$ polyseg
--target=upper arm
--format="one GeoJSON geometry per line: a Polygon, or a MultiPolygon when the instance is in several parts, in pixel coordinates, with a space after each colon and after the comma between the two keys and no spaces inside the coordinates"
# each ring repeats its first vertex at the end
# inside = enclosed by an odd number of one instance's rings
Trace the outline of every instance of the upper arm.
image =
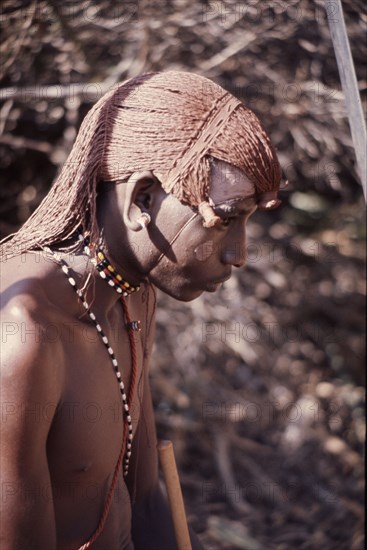
{"type": "Polygon", "coordinates": [[[1,324],[2,333],[1,342],[1,461],[3,494],[2,499],[2,538],[7,548],[20,548],[30,534],[29,547],[40,547],[40,543],[52,546],[55,539],[51,486],[46,451],[47,438],[53,419],[50,413],[50,403],[56,405],[60,400],[62,377],[59,369],[61,356],[58,344],[49,342],[46,336],[45,323],[39,322],[25,308],[13,306],[2,313],[1,324]],[[32,539],[37,529],[41,529],[34,541],[32,539]]]}

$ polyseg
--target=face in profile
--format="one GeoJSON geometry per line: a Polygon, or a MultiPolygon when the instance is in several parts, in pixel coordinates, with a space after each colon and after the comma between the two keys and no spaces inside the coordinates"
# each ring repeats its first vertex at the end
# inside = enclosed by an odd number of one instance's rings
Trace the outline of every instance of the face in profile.
{"type": "Polygon", "coordinates": [[[174,236],[172,225],[173,220],[175,228],[184,228],[167,252],[149,274],[148,279],[159,289],[177,299],[184,301],[189,301],[200,296],[204,291],[214,292],[226,280],[230,277],[233,266],[240,267],[244,265],[246,260],[246,225],[249,218],[257,209],[254,187],[243,172],[237,168],[221,161],[215,161],[213,165],[210,192],[210,202],[214,211],[222,220],[218,226],[210,228],[203,227],[203,221],[199,213],[193,218],[194,210],[183,204],[170,194],[163,202],[156,221],[159,230],[171,241],[174,236]]]}

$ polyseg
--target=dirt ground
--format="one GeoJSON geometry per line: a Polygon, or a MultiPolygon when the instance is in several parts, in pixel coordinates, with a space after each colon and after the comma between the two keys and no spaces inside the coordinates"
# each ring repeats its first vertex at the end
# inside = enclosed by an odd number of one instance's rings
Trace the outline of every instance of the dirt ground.
{"type": "MultiPolygon", "coordinates": [[[[4,1],[0,23],[3,34],[0,94],[1,206],[0,235],[15,231],[43,198],[70,149],[83,116],[100,95],[116,83],[144,71],[176,69],[198,72],[224,86],[258,114],[272,137],[290,187],[281,192],[282,206],[273,213],[257,213],[249,224],[247,269],[240,270],[215,294],[207,294],[186,305],[159,293],[157,334],[151,376],[159,437],[173,439],[189,519],[209,550],[361,550],[364,546],[364,480],[363,453],[365,437],[365,238],[364,202],[357,173],[347,117],[323,2],[310,0],[285,2],[191,2],[187,0],[125,2],[28,2],[4,1]]],[[[342,3],[364,107],[366,95],[365,37],[367,17],[363,2],[354,0],[342,3]]],[[[328,5],[338,18],[336,1],[328,5]]]]}

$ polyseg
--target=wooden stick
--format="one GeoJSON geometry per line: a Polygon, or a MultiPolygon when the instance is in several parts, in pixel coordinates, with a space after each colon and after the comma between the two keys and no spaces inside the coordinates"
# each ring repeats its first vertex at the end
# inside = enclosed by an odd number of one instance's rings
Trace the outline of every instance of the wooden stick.
{"type": "Polygon", "coordinates": [[[346,105],[357,164],[357,169],[363,188],[365,199],[367,202],[366,178],[366,128],[361,99],[347,32],[344,17],[342,4],[341,0],[325,0],[325,7],[327,15],[341,82],[343,91],[345,95],[346,105]]]}
{"type": "Polygon", "coordinates": [[[173,445],[171,441],[160,441],[158,445],[158,452],[166,486],[171,513],[174,527],[178,550],[192,550],[182,494],[173,449],[173,445]]]}

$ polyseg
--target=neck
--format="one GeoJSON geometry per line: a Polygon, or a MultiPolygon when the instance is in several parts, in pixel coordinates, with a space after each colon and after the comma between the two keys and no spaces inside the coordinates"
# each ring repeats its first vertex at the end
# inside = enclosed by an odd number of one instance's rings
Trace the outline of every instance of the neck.
{"type": "Polygon", "coordinates": [[[86,301],[89,305],[92,311],[96,314],[98,318],[107,317],[112,311],[116,304],[121,298],[122,294],[117,293],[115,288],[109,285],[107,280],[100,277],[92,258],[81,252],[73,254],[65,254],[61,253],[60,255],[68,265],[76,282],[77,288],[81,290],[86,301]]]}

